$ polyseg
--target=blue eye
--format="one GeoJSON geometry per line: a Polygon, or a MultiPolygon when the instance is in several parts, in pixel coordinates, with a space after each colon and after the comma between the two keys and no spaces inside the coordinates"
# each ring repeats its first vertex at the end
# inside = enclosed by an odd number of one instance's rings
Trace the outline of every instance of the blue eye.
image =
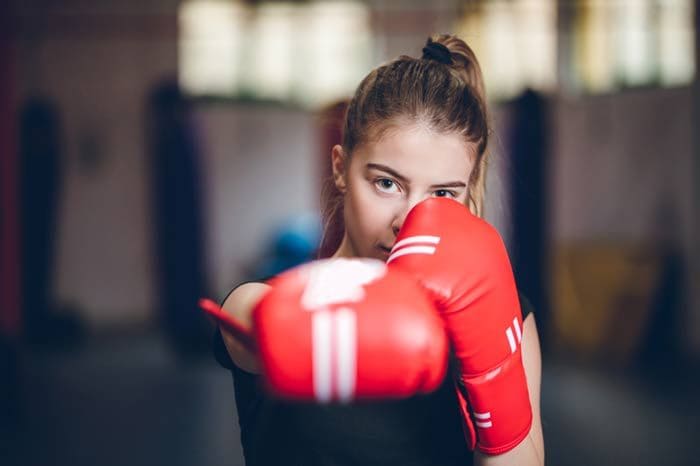
{"type": "Polygon", "coordinates": [[[390,179],[386,178],[380,178],[374,181],[375,186],[381,191],[387,193],[392,192],[396,192],[398,189],[398,187],[394,181],[390,179]]]}
{"type": "Polygon", "coordinates": [[[440,189],[435,191],[435,196],[438,197],[452,197],[452,198],[456,197],[455,193],[453,191],[442,189],[440,189]]]}

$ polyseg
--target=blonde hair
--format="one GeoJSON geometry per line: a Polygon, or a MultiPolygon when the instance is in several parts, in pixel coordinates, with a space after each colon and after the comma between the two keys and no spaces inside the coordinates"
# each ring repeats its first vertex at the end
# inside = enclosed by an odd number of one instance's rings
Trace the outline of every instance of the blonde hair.
{"type": "MultiPolygon", "coordinates": [[[[437,132],[459,134],[476,147],[474,165],[468,184],[467,205],[476,216],[483,216],[489,128],[486,101],[482,73],[474,52],[465,42],[455,36],[442,34],[428,38],[421,57],[402,56],[373,70],[362,80],[350,102],[346,111],[342,143],[347,163],[357,147],[377,140],[389,129],[406,121],[422,122],[437,132]]],[[[343,197],[329,178],[324,185],[322,195],[323,236],[319,253],[320,258],[330,256],[339,245],[344,232],[343,211],[343,197]]]]}

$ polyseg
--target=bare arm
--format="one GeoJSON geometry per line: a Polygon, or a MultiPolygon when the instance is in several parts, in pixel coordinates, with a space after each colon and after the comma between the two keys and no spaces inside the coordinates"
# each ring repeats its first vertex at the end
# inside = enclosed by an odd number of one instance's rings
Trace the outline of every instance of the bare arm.
{"type": "Polygon", "coordinates": [[[513,449],[503,454],[491,456],[475,451],[474,459],[477,466],[504,466],[508,465],[529,466],[539,466],[544,465],[544,445],[540,412],[541,357],[540,347],[537,329],[533,313],[526,317],[523,327],[522,354],[523,361],[533,415],[532,427],[527,437],[513,449]]]}
{"type": "MultiPolygon", "coordinates": [[[[224,313],[225,312],[233,317],[249,330],[252,324],[252,310],[254,306],[260,299],[265,292],[269,289],[269,285],[255,282],[251,282],[242,285],[235,289],[227,298],[223,304],[224,313]]],[[[220,328],[224,343],[233,362],[240,368],[252,373],[260,373],[257,356],[248,350],[231,334],[222,327],[220,328]]]]}

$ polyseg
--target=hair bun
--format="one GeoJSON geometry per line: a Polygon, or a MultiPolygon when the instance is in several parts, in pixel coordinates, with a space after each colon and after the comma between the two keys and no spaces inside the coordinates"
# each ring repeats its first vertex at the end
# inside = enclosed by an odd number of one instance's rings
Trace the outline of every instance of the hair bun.
{"type": "Polygon", "coordinates": [[[429,37],[426,45],[422,50],[423,55],[422,58],[425,59],[434,60],[444,64],[451,65],[453,64],[452,54],[448,48],[443,44],[434,41],[429,37]]]}

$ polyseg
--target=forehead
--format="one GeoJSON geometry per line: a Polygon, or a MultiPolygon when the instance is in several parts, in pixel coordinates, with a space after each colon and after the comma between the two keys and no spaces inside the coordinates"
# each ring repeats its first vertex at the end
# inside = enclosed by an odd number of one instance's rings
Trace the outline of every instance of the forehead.
{"type": "Polygon", "coordinates": [[[460,135],[456,133],[440,133],[418,124],[412,124],[391,128],[385,131],[379,139],[364,145],[357,149],[353,157],[364,166],[368,163],[377,163],[387,165],[409,179],[443,182],[462,180],[466,183],[471,171],[474,147],[460,135]]]}

